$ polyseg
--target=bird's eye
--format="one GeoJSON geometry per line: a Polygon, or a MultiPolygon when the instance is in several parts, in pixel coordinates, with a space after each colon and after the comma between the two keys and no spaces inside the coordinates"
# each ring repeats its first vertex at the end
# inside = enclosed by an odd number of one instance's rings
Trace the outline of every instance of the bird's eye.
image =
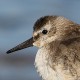
{"type": "Polygon", "coordinates": [[[47,30],[43,30],[42,32],[43,34],[47,34],[48,31],[47,30]]]}

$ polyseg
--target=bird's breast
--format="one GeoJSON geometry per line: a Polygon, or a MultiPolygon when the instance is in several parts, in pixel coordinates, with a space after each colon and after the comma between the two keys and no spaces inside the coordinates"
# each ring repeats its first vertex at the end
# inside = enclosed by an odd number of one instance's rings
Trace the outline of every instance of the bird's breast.
{"type": "Polygon", "coordinates": [[[55,49],[53,45],[52,47],[52,45],[45,48],[43,48],[39,49],[36,55],[35,64],[35,65],[37,69],[37,70],[44,80],[80,80],[80,60],[79,62],[80,56],[80,45],[79,45],[80,43],[75,42],[67,46],[63,44],[59,45],[60,46],[56,48],[55,46],[55,49]],[[52,50],[50,48],[51,46],[52,50]]]}
{"type": "Polygon", "coordinates": [[[57,79],[56,79],[55,75],[56,77],[56,73],[55,70],[53,70],[50,66],[48,62],[52,61],[49,59],[49,55],[46,53],[48,53],[44,48],[44,52],[43,49],[39,49],[36,55],[35,62],[35,66],[37,69],[37,71],[44,80],[59,80],[57,79]],[[54,76],[54,77],[53,78],[53,76],[54,76]]]}

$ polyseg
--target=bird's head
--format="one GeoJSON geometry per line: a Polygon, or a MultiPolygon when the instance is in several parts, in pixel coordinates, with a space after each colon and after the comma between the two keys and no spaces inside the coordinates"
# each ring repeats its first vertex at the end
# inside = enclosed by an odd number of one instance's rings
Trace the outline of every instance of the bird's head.
{"type": "Polygon", "coordinates": [[[39,47],[39,48],[43,47],[52,42],[55,42],[56,40],[60,42],[66,40],[74,38],[80,37],[80,26],[77,24],[63,17],[59,16],[46,16],[42,17],[35,22],[33,29],[33,37],[26,41],[11,49],[6,53],[9,53],[23,49],[29,47],[34,46],[32,45],[39,47]]]}

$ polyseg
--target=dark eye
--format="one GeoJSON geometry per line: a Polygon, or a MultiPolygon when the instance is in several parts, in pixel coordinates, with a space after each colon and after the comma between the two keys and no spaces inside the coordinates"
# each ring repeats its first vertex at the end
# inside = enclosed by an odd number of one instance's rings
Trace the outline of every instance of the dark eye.
{"type": "Polygon", "coordinates": [[[43,30],[42,32],[43,34],[47,34],[48,31],[47,30],[43,30]]]}

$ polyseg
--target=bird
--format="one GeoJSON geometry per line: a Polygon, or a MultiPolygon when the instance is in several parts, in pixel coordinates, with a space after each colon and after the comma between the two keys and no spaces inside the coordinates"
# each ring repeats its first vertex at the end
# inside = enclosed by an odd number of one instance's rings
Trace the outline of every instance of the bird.
{"type": "Polygon", "coordinates": [[[38,51],[35,58],[35,63],[34,63],[37,70],[37,71],[42,78],[42,80],[80,80],[80,24],[77,24],[77,23],[62,16],[50,15],[46,15],[48,16],[43,16],[38,19],[34,24],[33,29],[33,35],[31,39],[27,40],[13,48],[7,51],[7,54],[20,50],[26,48],[34,46],[38,47],[38,51]]]}

